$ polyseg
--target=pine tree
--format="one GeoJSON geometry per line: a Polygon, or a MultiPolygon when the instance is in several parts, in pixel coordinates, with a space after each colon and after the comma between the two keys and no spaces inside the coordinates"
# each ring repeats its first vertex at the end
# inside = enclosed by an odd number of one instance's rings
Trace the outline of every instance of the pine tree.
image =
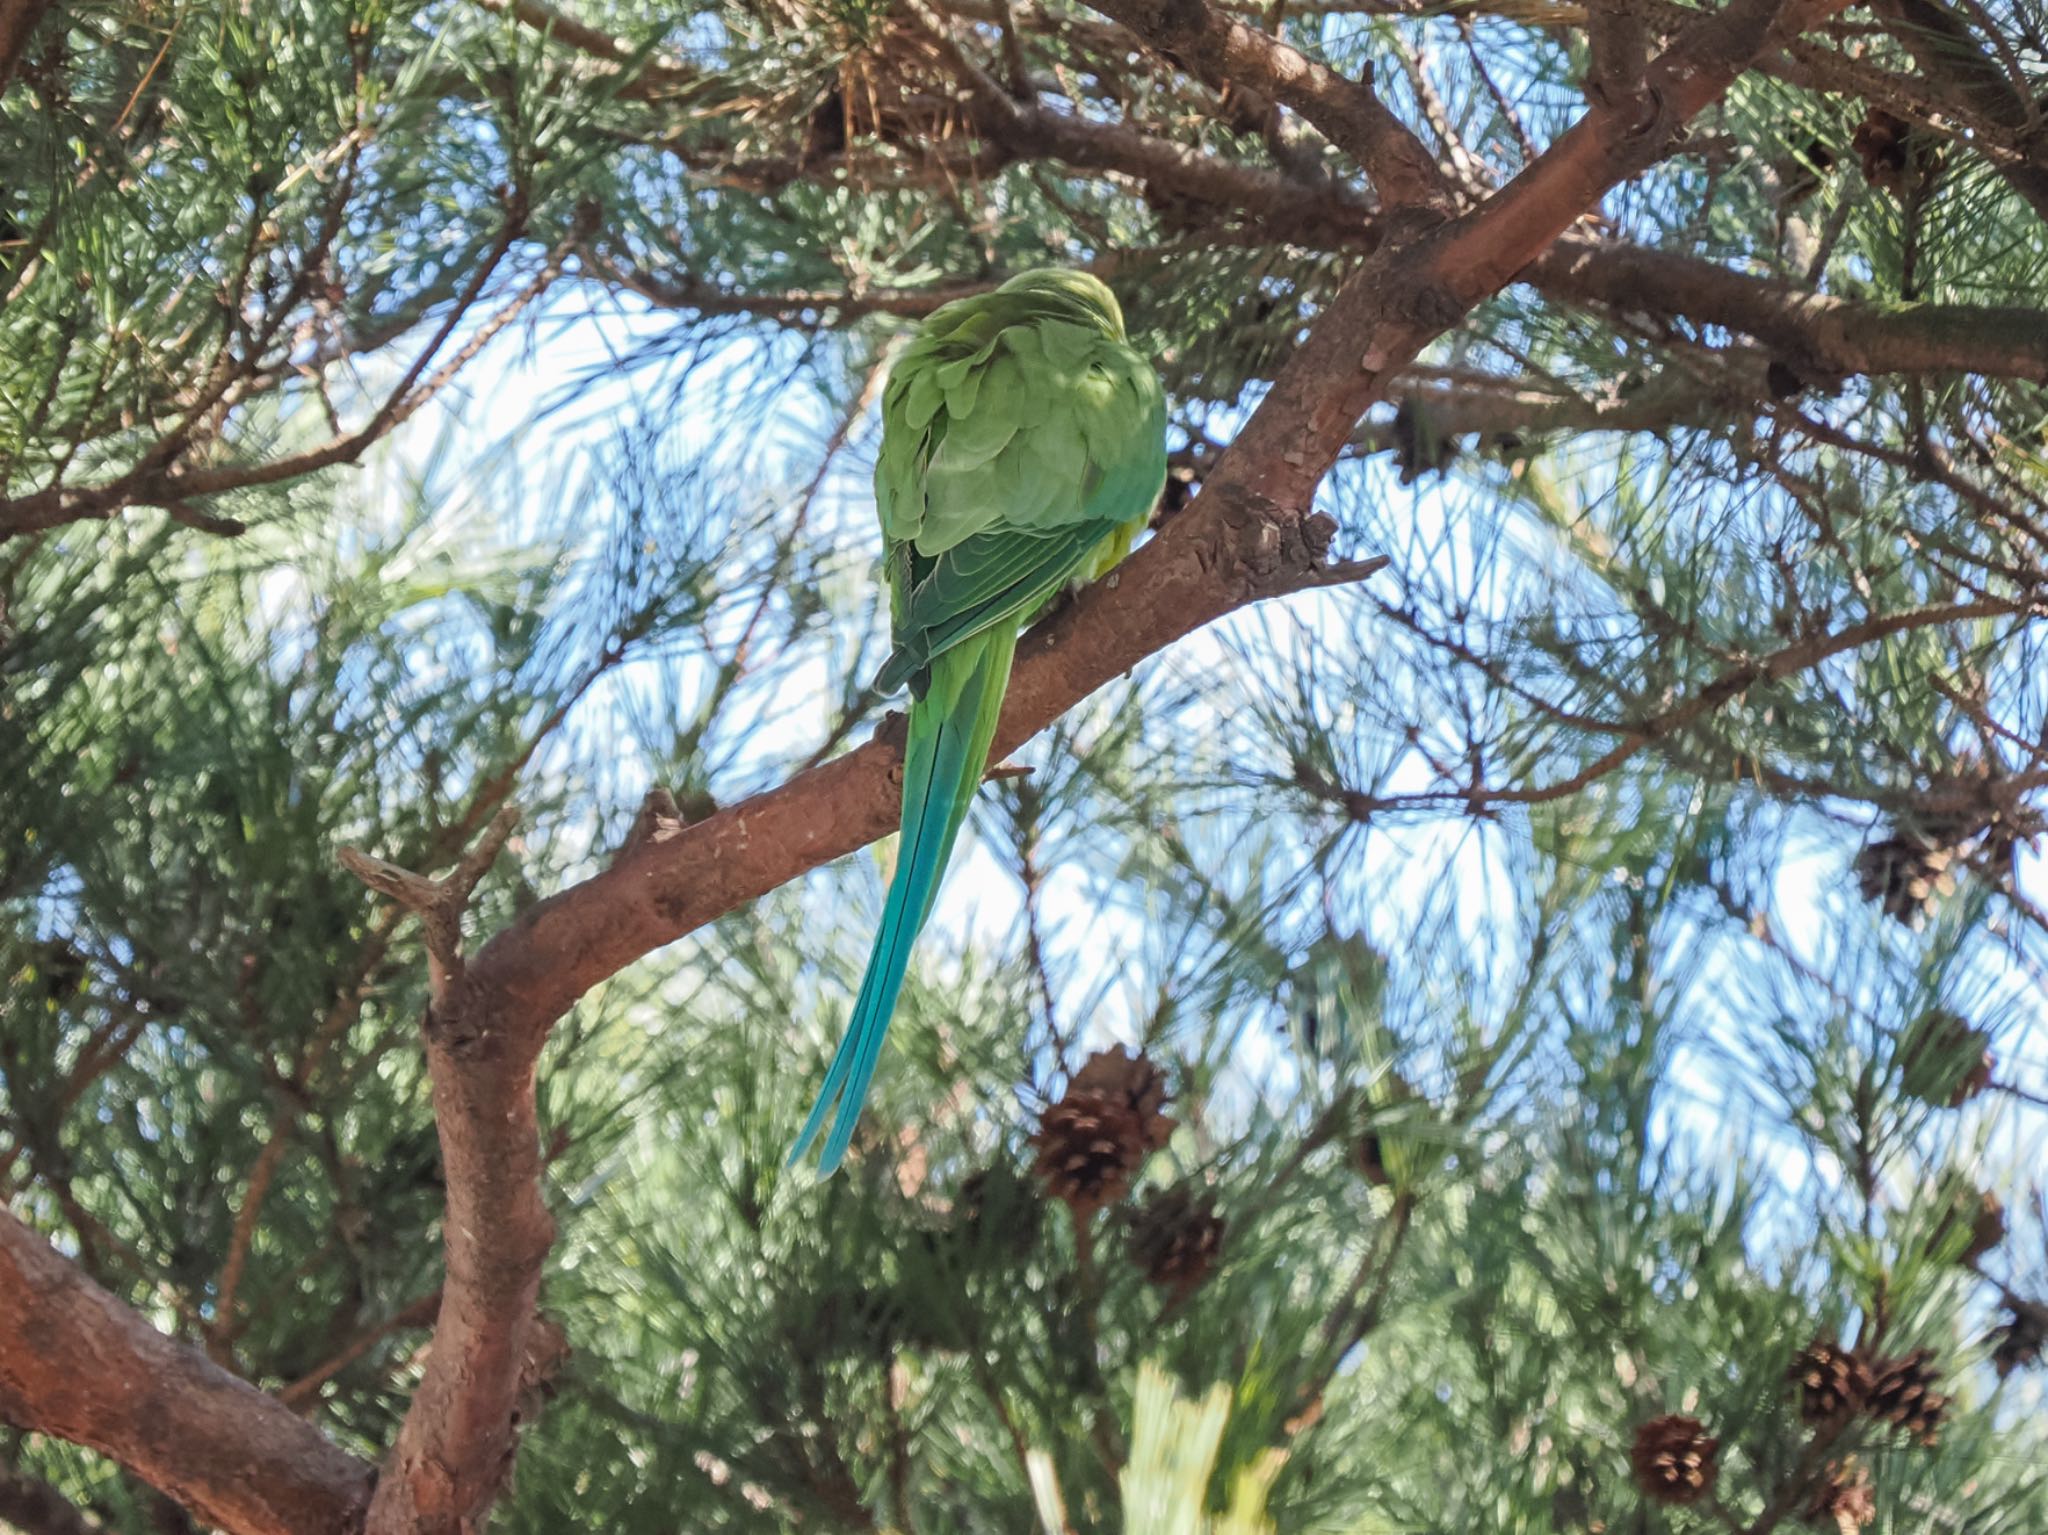
{"type": "Polygon", "coordinates": [[[2034,10],[1895,0],[1564,8],[969,0],[642,7],[611,0],[306,0],[292,7],[34,0],[0,6],[0,1478],[0,1524],[50,1532],[636,1530],[2035,1531],[2048,1524],[2043,1343],[2044,601],[2048,23],[2034,10]],[[1147,546],[1023,645],[1012,724],[845,1170],[820,1186],[783,1163],[858,983],[896,812],[869,493],[877,389],[907,328],[939,303],[1050,261],[1108,278],[1173,399],[1173,470],[1147,546]]]}

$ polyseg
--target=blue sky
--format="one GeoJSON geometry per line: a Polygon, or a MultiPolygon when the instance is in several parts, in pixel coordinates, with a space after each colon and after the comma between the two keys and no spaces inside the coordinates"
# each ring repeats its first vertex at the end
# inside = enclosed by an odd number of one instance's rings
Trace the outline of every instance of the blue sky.
{"type": "MultiPolygon", "coordinates": [[[[475,493],[448,508],[464,536],[517,543],[556,523],[548,497],[563,484],[581,484],[597,523],[601,494],[571,472],[581,456],[601,451],[643,402],[632,381],[613,376],[578,394],[572,405],[535,420],[567,384],[677,327],[670,313],[619,311],[596,319],[562,303],[566,324],[543,318],[529,346],[505,337],[401,437],[383,473],[412,473],[432,459],[475,493]],[[486,475],[466,471],[506,445],[514,457],[486,475]]],[[[1814,1177],[1835,1185],[1843,1173],[1772,1121],[1745,1071],[1739,1030],[1721,1040],[1713,1027],[1676,1057],[1661,1123],[1709,1167],[1760,1154],[1789,1193],[1814,1177]]],[[[1512,829],[1475,829],[1458,813],[1408,821],[1368,837],[1355,877],[1392,898],[1394,915],[1419,882],[1453,886],[1461,927],[1482,947],[1493,924],[1512,929],[1511,861],[1503,856],[1512,829]]],[[[1149,998],[1115,983],[1120,958],[1143,949],[1144,912],[1104,904],[1086,870],[1056,867],[1048,876],[1044,912],[1055,945],[1105,957],[1071,975],[1063,1004],[1089,1002],[1096,1035],[1127,1038],[1149,998]]],[[[1774,920],[1780,940],[1804,962],[1830,969],[1829,947],[1857,901],[1846,870],[1854,839],[1816,821],[1776,867],[1774,920]]],[[[1154,664],[1184,678],[1210,678],[1236,664],[1244,645],[1274,653],[1351,625],[1353,597],[1324,592],[1238,616],[1179,645],[1154,664]]],[[[1017,884],[983,844],[963,846],[921,963],[942,966],[956,945],[1012,943],[1021,915],[1017,884]]],[[[848,594],[869,578],[877,545],[866,478],[871,443],[857,432],[808,524],[848,594]]],[[[765,352],[743,341],[695,376],[680,398],[664,404],[678,457],[733,452],[729,417],[717,408],[720,391],[756,381],[765,352]]],[[[2041,991],[2016,967],[1988,961],[1980,989],[2004,996],[2003,1073],[2048,1098],[2048,1031],[2041,991]]],[[[1455,529],[1469,526],[1464,510],[1428,481],[1405,489],[1385,470],[1371,470],[1365,489],[1422,531],[1413,546],[1460,565],[1483,558],[1455,529]]],[[[1988,1166],[2040,1167],[2048,1144],[2048,1116],[2006,1100],[1982,1100],[1966,1117],[1988,1166]]],[[[789,681],[796,696],[756,742],[769,755],[806,748],[826,731],[831,701],[822,657],[789,681]]],[[[629,670],[616,688],[594,694],[579,713],[577,729],[623,742],[664,695],[629,670]]],[[[1708,991],[1737,1009],[1761,994],[1755,946],[1724,943],[1711,963],[1708,991]]],[[[1252,1028],[1241,1037],[1242,1082],[1286,1094],[1295,1065],[1274,1034],[1252,1028]]],[[[793,447],[818,442],[833,424],[822,401],[792,391],[785,423],[793,447]]],[[[647,776],[622,752],[612,783],[592,786],[614,816],[630,811],[647,776]]],[[[2048,905],[2048,860],[2036,851],[2023,859],[2022,888],[2048,905]]],[[[1420,784],[1421,765],[1411,761],[1389,787],[1420,784]]],[[[892,850],[886,843],[864,855],[883,867],[892,850]]],[[[1042,741],[1019,755],[1036,761],[1042,741]]],[[[1399,583],[1399,568],[1377,580],[1399,583]]]]}

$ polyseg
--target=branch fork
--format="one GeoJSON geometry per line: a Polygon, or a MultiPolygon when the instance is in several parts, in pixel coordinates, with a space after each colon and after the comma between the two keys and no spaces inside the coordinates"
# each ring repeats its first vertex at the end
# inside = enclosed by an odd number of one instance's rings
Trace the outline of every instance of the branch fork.
{"type": "Polygon", "coordinates": [[[450,874],[437,879],[424,876],[352,847],[339,848],[337,858],[345,869],[364,884],[420,917],[429,953],[431,993],[437,1005],[464,976],[464,963],[461,951],[461,923],[470,899],[508,840],[520,817],[516,805],[507,804],[499,810],[475,845],[464,855],[450,874]]]}

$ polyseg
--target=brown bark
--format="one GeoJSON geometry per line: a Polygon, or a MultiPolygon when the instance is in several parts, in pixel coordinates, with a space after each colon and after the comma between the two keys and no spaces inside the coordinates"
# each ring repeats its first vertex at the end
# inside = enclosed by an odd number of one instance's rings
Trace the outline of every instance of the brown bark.
{"type": "Polygon", "coordinates": [[[1616,242],[1567,237],[1523,274],[1544,295],[1578,303],[1613,304],[1720,326],[1756,339],[1793,367],[1816,379],[1861,374],[1967,372],[2048,383],[2048,318],[2038,310],[1920,303],[1885,305],[1846,300],[1787,283],[1746,276],[1694,258],[1616,242]]]}
{"type": "Polygon", "coordinates": [[[650,99],[673,94],[701,79],[699,73],[680,60],[655,51],[635,48],[622,39],[588,25],[539,0],[478,0],[485,8],[511,15],[520,23],[594,59],[631,73],[617,93],[625,99],[650,99]]]}
{"type": "Polygon", "coordinates": [[[52,7],[53,0],[0,0],[0,92],[4,92],[13,80],[35,30],[52,7]]]}
{"type": "Polygon", "coordinates": [[[1360,163],[1386,205],[1449,204],[1449,187],[1442,171],[1421,140],[1382,103],[1367,81],[1351,81],[1266,33],[1199,0],[1096,0],[1095,8],[1123,23],[1141,38],[1168,53],[1203,65],[1205,75],[1252,87],[1295,111],[1360,163]]]}
{"type": "Polygon", "coordinates": [[[121,1301],[102,1289],[8,1213],[0,1214],[0,1413],[16,1425],[101,1450],[231,1535],[339,1535],[359,1528],[374,1473],[276,1401],[157,1331],[121,1301]]]}
{"type": "MultiPolygon", "coordinates": [[[[1788,363],[1805,365],[1812,381],[1856,375],[1970,373],[1992,378],[2048,379],[2048,321],[2038,309],[1923,303],[1888,304],[1842,298],[1774,279],[1749,275],[1695,257],[1568,233],[1518,275],[1520,280],[1560,303],[1612,307],[1624,295],[1629,309],[1662,317],[1683,317],[1752,338],[1788,363]]],[[[608,274],[655,304],[707,313],[751,313],[792,325],[838,325],[873,313],[916,319],[947,301],[991,289],[999,278],[920,289],[880,288],[857,293],[823,290],[726,293],[688,275],[676,280],[610,270],[608,274]]],[[[1088,268],[1114,284],[1123,274],[1141,280],[1147,252],[1119,252],[1100,258],[1088,268]]]]}

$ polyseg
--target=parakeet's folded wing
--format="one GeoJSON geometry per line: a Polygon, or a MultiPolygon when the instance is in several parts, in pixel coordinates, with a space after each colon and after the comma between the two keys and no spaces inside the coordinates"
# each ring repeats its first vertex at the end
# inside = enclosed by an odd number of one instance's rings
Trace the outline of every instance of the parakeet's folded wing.
{"type": "Polygon", "coordinates": [[[885,690],[920,679],[934,656],[998,621],[1029,618],[1074,577],[1098,574],[1096,556],[1109,544],[1120,557],[1155,503],[1165,476],[1165,401],[1154,372],[1120,342],[1037,306],[1013,305],[946,323],[945,310],[904,359],[884,399],[885,420],[896,411],[877,474],[878,503],[891,552],[894,651],[876,682],[885,690]]]}

